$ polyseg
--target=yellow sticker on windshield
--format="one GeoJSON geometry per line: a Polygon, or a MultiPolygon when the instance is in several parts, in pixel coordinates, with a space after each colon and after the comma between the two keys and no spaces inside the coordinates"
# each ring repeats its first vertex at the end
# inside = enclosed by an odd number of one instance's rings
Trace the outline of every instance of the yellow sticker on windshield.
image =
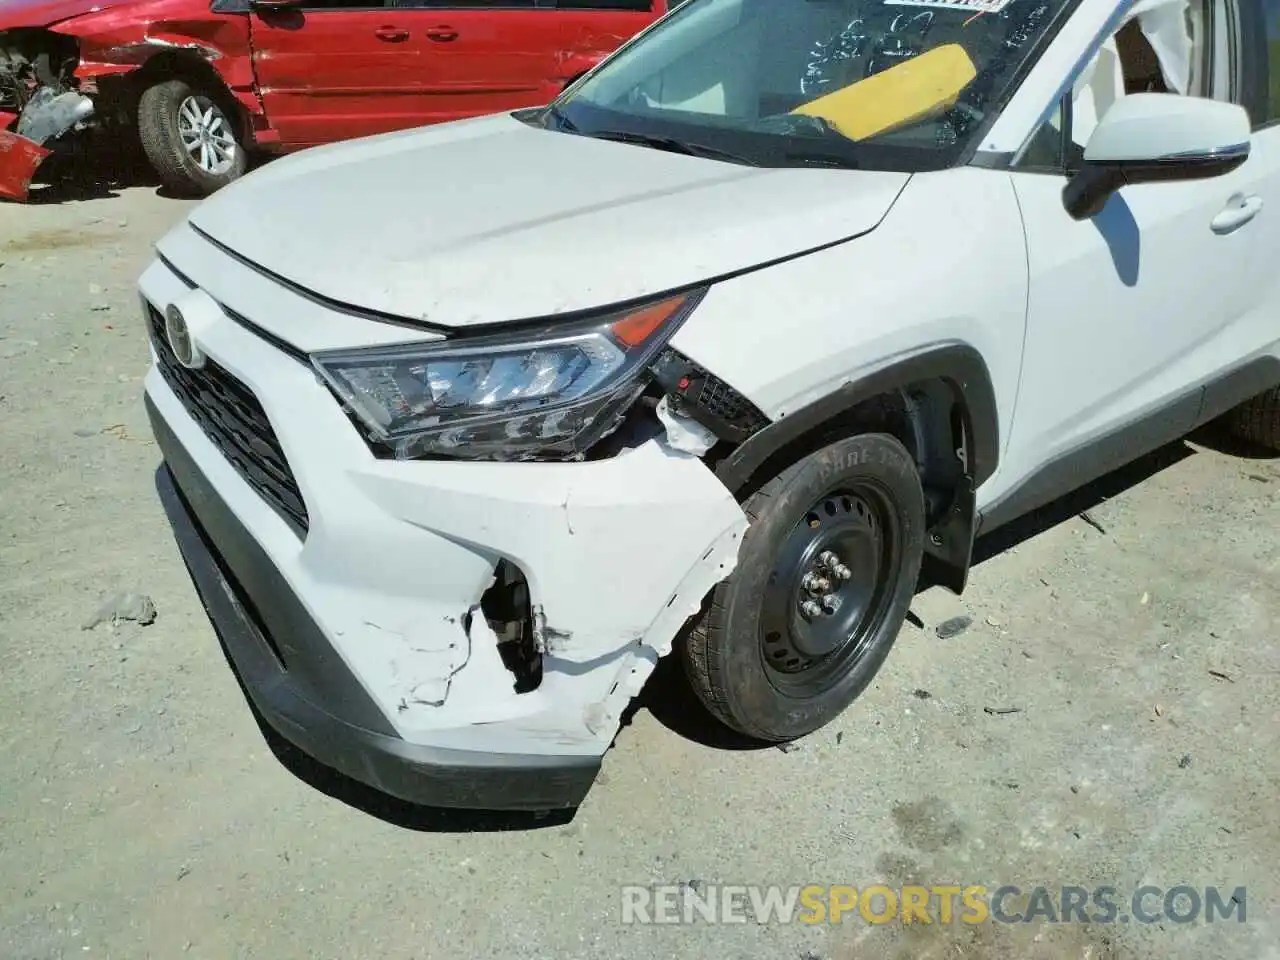
{"type": "Polygon", "coordinates": [[[958,44],[946,44],[904,61],[884,71],[806,103],[790,112],[824,119],[846,137],[857,140],[885,133],[925,118],[953,105],[965,88],[976,76],[976,66],[964,47],[958,44]]]}
{"type": "Polygon", "coordinates": [[[896,6],[919,7],[942,9],[950,9],[972,13],[999,13],[1009,6],[1011,0],[884,0],[885,5],[896,6]]]}

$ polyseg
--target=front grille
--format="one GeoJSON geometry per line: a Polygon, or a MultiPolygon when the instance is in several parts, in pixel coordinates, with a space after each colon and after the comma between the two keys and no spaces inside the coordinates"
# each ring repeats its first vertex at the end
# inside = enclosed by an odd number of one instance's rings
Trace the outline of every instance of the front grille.
{"type": "Polygon", "coordinates": [[[309,523],[306,507],[282,448],[261,404],[249,388],[225,369],[209,358],[201,369],[189,369],[177,362],[167,341],[163,315],[148,303],[147,308],[151,336],[159,361],[158,366],[165,380],[206,435],[248,483],[302,535],[306,533],[309,523]]]}

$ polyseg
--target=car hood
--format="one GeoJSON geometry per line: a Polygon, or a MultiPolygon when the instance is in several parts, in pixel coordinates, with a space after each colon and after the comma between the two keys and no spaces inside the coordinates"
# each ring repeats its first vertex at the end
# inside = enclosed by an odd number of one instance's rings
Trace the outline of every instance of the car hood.
{"type": "Polygon", "coordinates": [[[314,294],[348,306],[447,328],[544,317],[608,306],[725,276],[861,235],[878,225],[910,177],[903,174],[824,169],[760,169],[533,128],[506,114],[318,147],[275,162],[223,190],[191,211],[190,225],[238,256],[314,294]]]}
{"type": "Polygon", "coordinates": [[[0,0],[0,30],[24,27],[45,27],[72,18],[121,5],[120,0],[0,0]]]}

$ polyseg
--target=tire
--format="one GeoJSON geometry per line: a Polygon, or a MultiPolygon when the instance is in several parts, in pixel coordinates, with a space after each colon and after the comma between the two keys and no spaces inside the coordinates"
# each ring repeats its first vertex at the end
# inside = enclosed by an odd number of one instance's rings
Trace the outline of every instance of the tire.
{"type": "Polygon", "coordinates": [[[236,112],[222,92],[174,78],[156,83],[145,90],[139,100],[137,121],[140,140],[149,161],[165,186],[185,197],[206,197],[242,176],[247,166],[247,153],[239,140],[235,120],[236,112]]]}
{"type": "Polygon", "coordinates": [[[920,480],[911,455],[897,439],[887,434],[865,434],[833,443],[788,468],[752,496],[744,506],[751,524],[742,542],[737,570],[714,590],[710,602],[683,644],[684,668],[697,697],[726,726],[761,742],[786,742],[816,731],[843,712],[865,689],[883,665],[905,619],[918,579],[924,549],[925,509],[920,480]],[[801,612],[803,601],[825,598],[836,609],[801,612]],[[824,569],[814,563],[832,547],[837,556],[824,569]]]}
{"type": "Polygon", "coordinates": [[[1280,451],[1280,387],[1276,387],[1233,410],[1229,416],[1228,427],[1233,434],[1251,443],[1280,451]]]}

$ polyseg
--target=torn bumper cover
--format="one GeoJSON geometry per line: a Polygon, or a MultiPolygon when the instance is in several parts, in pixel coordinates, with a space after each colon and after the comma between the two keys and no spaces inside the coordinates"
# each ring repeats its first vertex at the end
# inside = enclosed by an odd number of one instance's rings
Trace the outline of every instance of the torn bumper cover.
{"type": "Polygon", "coordinates": [[[53,151],[45,144],[53,144],[69,132],[82,129],[94,113],[94,104],[90,98],[74,91],[55,92],[51,87],[41,87],[17,117],[16,130],[3,129],[13,123],[13,114],[0,113],[0,197],[22,201],[27,199],[31,181],[40,165],[53,151]]]}
{"type": "MultiPolygon", "coordinates": [[[[201,329],[200,344],[211,362],[253,396],[270,422],[305,504],[305,535],[273,508],[193,416],[163,363],[154,365],[147,379],[148,403],[168,471],[161,474],[162,495],[195,582],[253,701],[275,730],[319,760],[381,790],[417,803],[485,809],[549,809],[575,806],[583,799],[628,705],[709,590],[732,571],[747,521],[737,501],[698,458],[653,439],[609,459],[577,463],[400,462],[375,459],[313,369],[226,315],[201,329]],[[524,585],[539,669],[536,683],[523,683],[503,655],[503,635],[486,597],[510,570],[524,585]]],[[[180,292],[178,279],[159,263],[142,278],[143,298],[160,308],[180,292]]],[[[157,361],[168,346],[152,341],[157,361]]]]}
{"type": "Polygon", "coordinates": [[[37,169],[50,152],[34,142],[15,133],[0,129],[0,198],[24,201],[28,198],[30,183],[37,169]]]}

